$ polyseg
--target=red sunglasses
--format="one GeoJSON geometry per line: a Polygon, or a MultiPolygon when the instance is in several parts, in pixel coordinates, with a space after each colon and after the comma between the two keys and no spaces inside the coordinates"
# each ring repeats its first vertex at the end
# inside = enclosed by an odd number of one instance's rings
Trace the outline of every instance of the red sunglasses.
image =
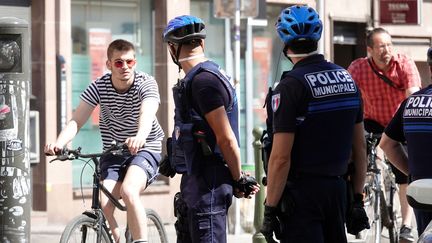
{"type": "Polygon", "coordinates": [[[124,64],[124,62],[127,64],[128,68],[132,68],[136,63],[136,60],[134,59],[123,60],[119,59],[120,60],[115,60],[114,62],[114,66],[117,68],[123,68],[124,64]]]}

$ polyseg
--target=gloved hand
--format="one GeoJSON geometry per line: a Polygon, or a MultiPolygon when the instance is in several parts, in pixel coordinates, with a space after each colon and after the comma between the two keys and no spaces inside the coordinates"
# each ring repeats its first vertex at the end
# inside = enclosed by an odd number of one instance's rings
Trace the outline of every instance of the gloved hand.
{"type": "Polygon", "coordinates": [[[260,231],[264,236],[267,242],[270,243],[278,243],[273,239],[273,234],[275,235],[277,239],[280,239],[281,230],[280,227],[280,223],[277,217],[277,209],[276,207],[266,206],[265,204],[264,216],[262,226],[260,231]]]}
{"type": "Polygon", "coordinates": [[[238,191],[244,193],[244,197],[248,198],[252,191],[254,191],[255,188],[258,184],[256,180],[253,176],[247,175],[242,172],[241,175],[240,179],[238,181],[234,181],[233,185],[235,189],[238,189],[238,191]]]}
{"type": "Polygon", "coordinates": [[[167,177],[169,177],[173,178],[176,174],[175,170],[172,167],[170,163],[170,161],[168,155],[165,155],[165,156],[161,162],[160,163],[159,169],[159,173],[167,177]]]}
{"type": "Polygon", "coordinates": [[[346,221],[347,232],[351,234],[356,235],[361,231],[365,229],[370,229],[369,220],[364,209],[363,200],[363,195],[361,194],[354,194],[354,201],[347,215],[347,223],[346,221]]]}

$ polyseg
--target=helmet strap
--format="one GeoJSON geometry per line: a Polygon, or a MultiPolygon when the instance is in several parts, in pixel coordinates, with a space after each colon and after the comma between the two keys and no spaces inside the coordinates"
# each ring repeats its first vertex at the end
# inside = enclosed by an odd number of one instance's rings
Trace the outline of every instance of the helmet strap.
{"type": "Polygon", "coordinates": [[[186,61],[192,60],[198,58],[204,57],[204,53],[200,53],[202,54],[192,55],[191,56],[179,59],[178,58],[178,62],[181,62],[179,63],[186,61]]]}
{"type": "Polygon", "coordinates": [[[288,54],[285,52],[287,57],[305,57],[316,54],[318,53],[317,49],[316,51],[309,52],[309,53],[293,54],[288,54]]]}
{"type": "Polygon", "coordinates": [[[172,60],[179,68],[178,72],[180,73],[180,72],[182,68],[178,58],[179,57],[182,45],[183,44],[179,44],[177,50],[172,46],[170,44],[170,51],[171,49],[170,53],[172,60]],[[175,52],[175,54],[172,53],[175,52]]]}

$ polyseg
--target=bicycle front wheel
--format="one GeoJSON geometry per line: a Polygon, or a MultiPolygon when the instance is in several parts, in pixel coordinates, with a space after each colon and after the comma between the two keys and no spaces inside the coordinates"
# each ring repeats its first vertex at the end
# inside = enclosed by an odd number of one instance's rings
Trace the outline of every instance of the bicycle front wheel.
{"type": "Polygon", "coordinates": [[[154,210],[150,209],[146,209],[147,222],[148,234],[148,242],[161,243],[168,243],[167,236],[162,221],[159,216],[154,210]]]}
{"type": "Polygon", "coordinates": [[[366,243],[380,243],[381,241],[382,224],[381,217],[381,210],[380,203],[381,199],[379,195],[379,192],[375,191],[374,194],[373,201],[369,202],[372,203],[366,207],[366,212],[369,218],[370,226],[369,232],[368,233],[366,237],[366,243]]]}
{"type": "Polygon", "coordinates": [[[381,191],[377,191],[377,187],[375,182],[372,178],[365,187],[365,198],[364,207],[367,215],[369,219],[370,228],[362,231],[356,238],[361,239],[366,243],[380,243],[381,241],[382,224],[381,217],[380,199],[381,199],[379,195],[381,191]]]}
{"type": "MultiPolygon", "coordinates": [[[[97,243],[97,235],[99,223],[98,220],[87,215],[83,214],[74,218],[66,227],[61,236],[60,243],[84,243],[82,242],[91,243],[97,243]]],[[[111,235],[105,223],[101,228],[101,233],[100,237],[101,239],[100,243],[112,243],[111,235]]]]}

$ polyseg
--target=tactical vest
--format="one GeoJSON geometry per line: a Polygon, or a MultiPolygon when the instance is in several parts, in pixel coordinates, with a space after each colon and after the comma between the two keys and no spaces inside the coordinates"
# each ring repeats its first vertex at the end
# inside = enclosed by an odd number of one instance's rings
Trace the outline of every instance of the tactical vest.
{"type": "Polygon", "coordinates": [[[210,61],[205,61],[192,68],[187,74],[184,79],[180,80],[173,88],[173,93],[175,105],[175,121],[172,139],[171,165],[177,173],[184,174],[195,174],[199,172],[201,167],[206,165],[206,163],[223,163],[223,157],[219,147],[217,145],[215,136],[207,121],[192,107],[192,90],[191,88],[194,77],[199,73],[205,71],[212,73],[219,79],[225,88],[229,96],[229,103],[226,109],[228,119],[236,137],[239,142],[238,123],[238,107],[236,93],[230,78],[222,71],[218,65],[210,61]]]}
{"type": "MultiPolygon", "coordinates": [[[[361,106],[358,89],[350,75],[346,70],[339,66],[319,58],[319,56],[313,56],[304,61],[309,64],[303,65],[299,65],[289,72],[285,72],[279,85],[284,85],[284,79],[288,76],[301,82],[311,94],[311,99],[303,102],[308,102],[307,106],[307,110],[305,114],[298,114],[296,122],[295,140],[293,146],[291,156],[292,161],[291,164],[290,174],[310,174],[328,176],[336,176],[343,175],[347,169],[347,162],[349,158],[351,149],[354,125],[361,106]]],[[[269,102],[273,99],[266,99],[269,102]]],[[[267,106],[272,105],[267,102],[267,106]]]]}
{"type": "Polygon", "coordinates": [[[417,178],[421,177],[428,178],[432,177],[432,163],[431,165],[432,151],[430,148],[430,142],[432,139],[432,86],[431,86],[418,92],[409,97],[406,101],[402,116],[404,133],[408,146],[409,171],[412,176],[417,178]]]}

